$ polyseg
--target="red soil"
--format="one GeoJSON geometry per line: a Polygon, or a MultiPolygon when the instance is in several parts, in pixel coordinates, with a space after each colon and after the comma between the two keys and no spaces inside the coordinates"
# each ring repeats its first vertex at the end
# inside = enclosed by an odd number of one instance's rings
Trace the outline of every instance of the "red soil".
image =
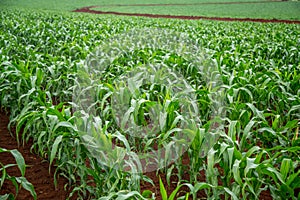
{"type": "Polygon", "coordinates": [[[108,12],[97,10],[92,10],[92,8],[101,7],[105,7],[109,6],[111,7],[138,6],[188,6],[192,5],[209,4],[249,4],[277,2],[283,2],[281,1],[276,0],[274,1],[257,1],[235,2],[215,2],[205,3],[183,4],[115,4],[111,5],[95,6],[91,6],[77,9],[72,12],[81,12],[95,14],[110,14],[124,16],[136,16],[140,17],[159,18],[181,19],[186,20],[198,20],[202,19],[207,20],[228,21],[234,21],[251,22],[272,23],[279,23],[296,24],[300,24],[300,20],[292,20],[270,19],[248,18],[240,18],[218,17],[213,17],[197,16],[193,16],[171,15],[154,14],[140,13],[126,13],[120,12],[106,11],[108,12]]]}

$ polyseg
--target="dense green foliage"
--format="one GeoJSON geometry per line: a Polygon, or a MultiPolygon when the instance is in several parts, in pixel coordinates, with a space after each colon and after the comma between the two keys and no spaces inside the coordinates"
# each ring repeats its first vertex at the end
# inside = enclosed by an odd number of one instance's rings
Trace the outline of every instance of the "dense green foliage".
{"type": "MultiPolygon", "coordinates": [[[[34,141],[33,150],[57,166],[56,173],[69,179],[71,185],[75,185],[74,192],[84,199],[92,198],[109,199],[143,198],[140,189],[140,180],[153,182],[143,174],[124,172],[109,168],[97,160],[86,147],[83,140],[84,131],[79,131],[78,121],[91,132],[101,136],[102,141],[112,138],[134,151],[137,145],[146,141],[134,141],[120,135],[118,131],[111,115],[111,105],[107,99],[113,89],[110,77],[119,76],[122,70],[140,65],[137,61],[146,61],[152,58],[159,59],[160,54],[167,54],[163,51],[159,52],[149,50],[133,51],[114,61],[97,91],[98,97],[95,102],[106,106],[99,106],[99,118],[96,128],[91,127],[95,122],[93,117],[83,115],[79,112],[72,113],[72,94],[76,89],[75,78],[82,63],[86,58],[103,40],[134,28],[150,28],[173,29],[186,33],[206,51],[208,57],[217,67],[221,76],[226,111],[222,119],[225,129],[214,134],[209,132],[211,120],[207,109],[202,110],[203,117],[201,126],[195,131],[195,138],[187,152],[190,160],[189,166],[183,165],[180,159],[167,168],[161,170],[166,172],[167,180],[174,174],[190,189],[190,195],[196,200],[198,190],[205,190],[208,197],[218,199],[222,194],[227,199],[258,199],[262,190],[269,190],[274,199],[296,199],[300,197],[295,191],[300,188],[300,140],[299,136],[300,110],[300,50],[299,25],[247,23],[230,23],[203,21],[160,20],[137,18],[104,17],[83,15],[35,12],[1,11],[0,36],[0,106],[11,111],[10,126],[16,126],[18,142],[26,142],[30,137],[34,141]],[[202,155],[202,151],[209,137],[219,138],[207,151],[207,155],[202,155]],[[205,172],[206,182],[198,182],[201,170],[205,172]],[[185,171],[189,172],[190,180],[183,180],[182,176],[185,171]],[[22,138],[18,138],[18,133],[22,130],[22,138]]],[[[185,77],[200,84],[193,85],[201,108],[209,107],[210,101],[208,94],[212,92],[208,86],[203,83],[200,76],[188,71],[188,63],[183,62],[181,56],[175,55],[165,62],[169,66],[177,63],[185,77]]],[[[150,143],[147,150],[153,148],[150,143]]],[[[162,92],[159,96],[166,97],[162,92]]]]}

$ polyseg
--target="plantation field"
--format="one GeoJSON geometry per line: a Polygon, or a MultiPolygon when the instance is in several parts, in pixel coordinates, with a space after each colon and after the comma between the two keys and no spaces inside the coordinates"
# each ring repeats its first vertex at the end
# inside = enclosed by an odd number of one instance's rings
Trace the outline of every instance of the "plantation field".
{"type": "Polygon", "coordinates": [[[265,3],[256,3],[234,4],[207,4],[187,5],[161,6],[156,5],[154,6],[100,6],[92,9],[106,12],[135,13],[146,13],[155,14],[172,15],[195,16],[222,17],[245,18],[252,18],[275,19],[300,19],[300,2],[271,2],[265,3]]]}
{"type": "MultiPolygon", "coordinates": [[[[30,142],[32,152],[47,160],[50,170],[54,175],[53,184],[57,184],[59,176],[67,179],[66,188],[71,191],[70,199],[171,199],[300,199],[300,140],[299,135],[300,115],[300,30],[297,24],[236,22],[198,21],[120,17],[109,15],[95,15],[67,12],[79,7],[118,3],[114,1],[75,1],[43,2],[30,0],[22,1],[2,1],[0,12],[0,109],[9,115],[8,129],[19,145],[30,142]]],[[[34,192],[35,185],[25,172],[29,167],[18,150],[0,148],[0,199],[13,199],[17,194],[3,187],[10,182],[12,188],[26,190],[33,199],[39,199],[39,193],[34,192]],[[14,162],[20,174],[11,174],[9,170],[14,162]],[[10,154],[12,163],[5,163],[3,155],[10,154]]],[[[124,12],[133,11],[131,7],[117,7],[124,12]]],[[[166,12],[157,6],[149,12],[166,12]]],[[[187,12],[186,8],[180,11],[170,6],[171,12],[187,12]]],[[[288,6],[299,2],[281,2],[288,6]]],[[[1,123],[0,135],[5,133],[1,123]]],[[[156,1],[147,1],[147,3],[163,3],[156,1]]],[[[145,7],[135,7],[135,12],[145,7]]],[[[138,4],[137,0],[126,3],[138,4]]],[[[298,16],[290,14],[291,19],[298,16]]],[[[116,7],[104,7],[109,10],[116,7]]],[[[207,1],[191,1],[190,3],[207,1]]],[[[279,15],[284,18],[289,16],[279,15]]]]}
{"type": "MultiPolygon", "coordinates": [[[[127,3],[121,2],[119,1],[121,0],[114,0],[110,1],[106,0],[89,0],[85,1],[75,0],[71,2],[67,0],[63,0],[59,1],[55,0],[50,1],[30,0],[17,0],[13,1],[7,0],[2,0],[0,3],[1,7],[0,8],[19,8],[17,9],[24,8],[28,9],[32,8],[34,9],[57,10],[64,10],[68,11],[73,10],[77,8],[89,6],[94,5],[98,5],[121,4],[141,4],[141,3],[141,1],[137,0],[130,0],[125,2],[127,3]]],[[[169,4],[182,3],[182,1],[176,0],[175,1],[169,0],[160,1],[156,0],[148,0],[142,2],[144,4],[160,4],[164,3],[169,4]]],[[[189,3],[210,2],[236,2],[240,0],[188,0],[183,3],[189,3]]],[[[260,1],[258,0],[252,0],[255,1],[260,1]]]]}
{"type": "Polygon", "coordinates": [[[137,13],[172,15],[197,16],[218,17],[249,18],[278,19],[300,20],[300,2],[296,1],[286,1],[282,2],[262,1],[256,0],[252,1],[224,0],[216,1],[218,0],[191,0],[183,2],[181,1],[167,1],[169,0],[162,1],[150,0],[141,2],[141,1],[134,0],[123,2],[118,1],[120,0],[106,1],[91,0],[85,1],[72,1],[72,2],[64,0],[60,1],[25,0],[23,1],[19,0],[13,1],[4,0],[0,2],[0,8],[18,8],[31,9],[54,10],[60,10],[69,11],[88,6],[99,6],[92,9],[106,12],[137,13]]]}

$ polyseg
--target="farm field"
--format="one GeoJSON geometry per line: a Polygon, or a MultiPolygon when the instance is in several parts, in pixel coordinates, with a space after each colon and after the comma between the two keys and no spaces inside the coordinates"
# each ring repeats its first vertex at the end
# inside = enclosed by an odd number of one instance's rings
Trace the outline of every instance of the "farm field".
{"type": "Polygon", "coordinates": [[[134,13],[159,14],[168,15],[198,16],[215,17],[249,18],[278,19],[300,20],[300,1],[283,1],[253,0],[249,1],[233,0],[190,0],[183,2],[178,0],[176,1],[167,1],[169,0],[162,1],[152,0],[142,1],[134,0],[123,2],[116,0],[109,1],[105,0],[100,1],[96,0],[80,1],[72,1],[72,3],[66,0],[60,1],[55,1],[43,2],[39,0],[15,0],[17,1],[1,0],[1,8],[15,8],[51,10],[68,11],[90,6],[97,6],[91,10],[107,12],[134,13]]]}
{"type": "MultiPolygon", "coordinates": [[[[106,0],[89,0],[85,1],[75,0],[71,2],[66,0],[59,1],[53,0],[55,1],[48,1],[48,2],[37,0],[23,0],[25,1],[19,0],[12,1],[6,0],[2,0],[1,3],[1,7],[4,8],[16,8],[21,9],[19,8],[33,9],[56,10],[62,10],[69,11],[80,7],[84,7],[94,5],[99,5],[122,4],[141,4],[141,2],[142,1],[136,0],[129,0],[125,3],[118,0],[114,0],[110,1],[106,0]]],[[[158,0],[148,0],[142,2],[143,4],[147,3],[148,4],[173,4],[178,3],[182,4],[182,1],[178,0],[173,0],[175,1],[169,0],[160,1],[158,0]]],[[[187,0],[183,3],[187,3],[216,2],[238,2],[241,0],[187,0]]],[[[255,1],[262,1],[260,0],[252,0],[255,1]]]]}
{"type": "MultiPolygon", "coordinates": [[[[97,15],[69,12],[75,9],[95,5],[120,4],[119,1],[73,1],[45,2],[29,0],[28,1],[0,1],[0,186],[0,199],[102,199],[263,199],[300,199],[300,141],[299,137],[300,117],[300,30],[298,24],[238,22],[225,22],[205,20],[190,20],[157,19],[108,15],[97,15]]],[[[143,7],[104,7],[108,10],[119,9],[123,12],[149,12],[143,7]]],[[[273,18],[269,6],[264,15],[246,13],[245,17],[273,18]]],[[[176,6],[168,11],[175,15],[180,13],[192,15],[193,9],[176,10],[176,6]]],[[[283,19],[299,19],[291,11],[290,15],[275,15],[283,19]]],[[[298,2],[273,2],[277,5],[299,5],[298,2]]],[[[157,5],[151,12],[167,13],[157,5]]],[[[227,1],[198,1],[192,0],[186,3],[223,2],[227,1]]],[[[138,4],[140,1],[128,1],[127,4],[138,4]]],[[[165,3],[181,3],[174,1],[165,1],[165,3]]],[[[162,1],[146,1],[155,4],[162,1]]]]}
{"type": "Polygon", "coordinates": [[[253,2],[247,3],[238,2],[235,4],[228,3],[224,4],[220,3],[209,3],[184,4],[180,5],[172,3],[167,6],[165,5],[158,5],[148,6],[147,4],[136,6],[124,4],[113,6],[101,6],[93,8],[92,10],[107,12],[132,13],[144,13],[165,15],[169,15],[194,16],[221,17],[244,18],[252,18],[275,19],[300,19],[300,2],[257,2],[253,2]]]}

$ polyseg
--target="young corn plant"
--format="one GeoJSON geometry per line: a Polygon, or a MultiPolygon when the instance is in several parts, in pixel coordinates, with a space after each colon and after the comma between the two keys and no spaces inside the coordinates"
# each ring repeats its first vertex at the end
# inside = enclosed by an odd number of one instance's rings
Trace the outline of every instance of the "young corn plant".
{"type": "MultiPolygon", "coordinates": [[[[183,185],[183,184],[178,185],[172,192],[168,198],[167,192],[165,188],[164,184],[159,176],[159,182],[160,192],[162,200],[170,200],[179,199],[177,196],[178,193],[180,189],[183,185]]],[[[182,197],[187,200],[189,196],[189,193],[188,193],[182,197]]],[[[180,198],[180,200],[181,199],[183,198],[180,198]]]]}
{"type": "Polygon", "coordinates": [[[7,199],[14,199],[18,197],[18,193],[21,188],[23,188],[28,191],[29,191],[32,196],[35,200],[37,199],[37,195],[34,189],[34,187],[25,177],[26,165],[23,157],[19,151],[15,149],[11,150],[8,150],[0,147],[0,154],[7,153],[8,153],[12,154],[16,161],[16,164],[10,164],[4,165],[4,164],[0,162],[0,189],[2,188],[4,183],[8,181],[12,182],[15,188],[15,194],[10,193],[8,194],[4,194],[0,195],[0,199],[6,200],[7,199]],[[7,173],[7,169],[16,166],[17,166],[21,173],[21,176],[19,177],[14,176],[7,173]]]}

